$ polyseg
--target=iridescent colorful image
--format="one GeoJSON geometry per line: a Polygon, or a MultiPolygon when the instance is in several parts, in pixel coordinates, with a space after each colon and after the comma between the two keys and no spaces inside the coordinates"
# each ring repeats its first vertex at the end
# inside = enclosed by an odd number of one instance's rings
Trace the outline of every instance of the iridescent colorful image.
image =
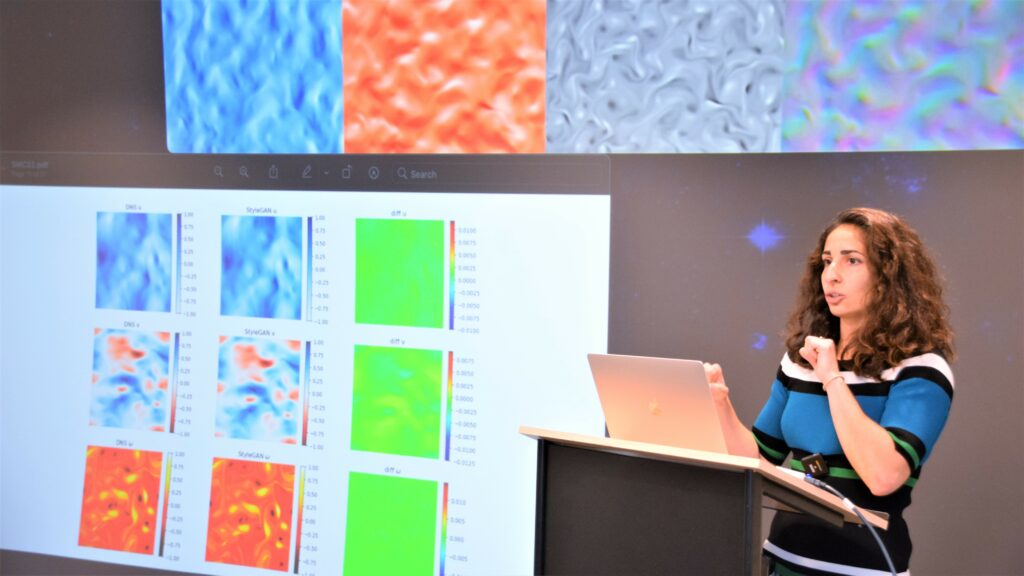
{"type": "Polygon", "coordinates": [[[438,483],[434,481],[352,472],[349,477],[344,566],[346,576],[361,575],[374,576],[383,574],[426,575],[434,574],[438,525],[438,483]]]}
{"type": "Polygon", "coordinates": [[[95,446],[89,446],[86,451],[86,465],[78,544],[82,546],[134,553],[153,554],[154,548],[162,460],[162,453],[158,452],[95,446]]]}
{"type": "Polygon", "coordinates": [[[300,356],[301,342],[241,337],[222,337],[220,345],[217,392],[216,435],[234,438],[294,444],[298,443],[302,413],[302,402],[300,390],[300,356]]]}
{"type": "Polygon", "coordinates": [[[442,328],[444,320],[444,291],[445,253],[444,220],[358,219],[356,223],[356,302],[355,318],[357,323],[432,328],[442,328]]]}
{"type": "Polygon", "coordinates": [[[205,561],[283,571],[287,571],[290,552],[295,474],[295,467],[291,465],[223,458],[215,458],[213,462],[209,517],[205,561]]]}
{"type": "Polygon", "coordinates": [[[222,315],[283,319],[300,319],[302,287],[302,218],[265,216],[222,216],[221,311],[222,315]]]}
{"type": "Polygon", "coordinates": [[[783,119],[783,151],[935,150],[1024,147],[1024,109],[1020,105],[1024,89],[1024,67],[1019,63],[1024,50],[1024,1],[907,0],[896,2],[785,2],[787,67],[783,119]]]}
{"type": "Polygon", "coordinates": [[[355,450],[437,459],[440,449],[443,359],[441,351],[370,346],[355,346],[354,366],[351,447],[355,450]]]}
{"type": "Polygon", "coordinates": [[[169,312],[171,308],[172,223],[171,214],[158,214],[99,212],[97,217],[96,304],[96,308],[141,311],[169,312]]]}
{"type": "Polygon", "coordinates": [[[163,431],[167,430],[171,399],[169,387],[169,363],[171,334],[166,332],[142,332],[119,329],[96,329],[94,333],[92,380],[90,398],[90,425],[141,430],[163,431]]]}

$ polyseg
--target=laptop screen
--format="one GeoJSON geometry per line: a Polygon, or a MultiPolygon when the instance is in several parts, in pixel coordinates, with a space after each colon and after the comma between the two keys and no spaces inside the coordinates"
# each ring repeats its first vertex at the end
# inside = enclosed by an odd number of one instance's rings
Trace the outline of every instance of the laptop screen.
{"type": "Polygon", "coordinates": [[[727,453],[724,437],[707,381],[702,363],[692,360],[605,354],[589,354],[588,358],[610,436],[614,438],[720,453],[727,453]]]}

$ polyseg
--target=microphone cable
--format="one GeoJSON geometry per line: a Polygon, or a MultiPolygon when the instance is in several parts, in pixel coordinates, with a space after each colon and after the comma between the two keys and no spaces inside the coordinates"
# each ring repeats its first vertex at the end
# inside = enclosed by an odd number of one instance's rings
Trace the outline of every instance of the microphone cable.
{"type": "Polygon", "coordinates": [[[846,508],[855,513],[874,538],[881,550],[892,576],[898,576],[888,551],[874,527],[871,525],[857,506],[840,492],[828,484],[808,474],[804,476],[804,480],[817,487],[827,491],[840,499],[846,508]]]}

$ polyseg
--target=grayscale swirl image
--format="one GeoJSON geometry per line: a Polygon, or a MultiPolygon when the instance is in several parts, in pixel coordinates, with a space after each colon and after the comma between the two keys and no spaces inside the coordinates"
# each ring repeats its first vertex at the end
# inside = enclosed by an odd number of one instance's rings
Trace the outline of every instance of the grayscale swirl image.
{"type": "Polygon", "coordinates": [[[546,152],[769,152],[781,150],[781,103],[784,57],[783,0],[608,0],[602,1],[548,0],[546,152]]]}

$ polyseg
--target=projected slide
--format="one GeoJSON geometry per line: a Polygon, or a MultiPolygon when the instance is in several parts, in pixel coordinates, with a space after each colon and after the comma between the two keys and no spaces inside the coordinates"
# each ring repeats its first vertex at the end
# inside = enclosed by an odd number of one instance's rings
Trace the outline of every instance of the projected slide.
{"type": "Polygon", "coordinates": [[[83,496],[78,542],[81,546],[144,554],[153,554],[157,523],[157,515],[163,454],[155,452],[96,446],[89,446],[87,450],[83,496]]]}
{"type": "Polygon", "coordinates": [[[442,388],[442,353],[438,351],[366,346],[356,346],[354,364],[352,415],[352,449],[400,455],[434,458],[438,458],[441,427],[442,388]]]}
{"type": "Polygon", "coordinates": [[[352,472],[349,477],[348,502],[344,564],[344,574],[373,576],[381,574],[434,575],[438,526],[438,483],[433,481],[352,472]]]}
{"type": "Polygon", "coordinates": [[[295,475],[295,466],[235,459],[219,458],[214,460],[213,467],[206,552],[206,561],[283,571],[287,571],[291,542],[293,502],[295,475]]]}
{"type": "MultiPolygon", "coordinates": [[[[10,294],[17,337],[4,341],[4,430],[47,430],[28,442],[4,442],[4,545],[11,549],[182,572],[235,576],[248,573],[461,575],[529,572],[533,567],[536,443],[517,432],[522,425],[600,435],[604,424],[585,354],[607,350],[610,199],[607,195],[196,190],[4,187],[4,206],[29,206],[67,225],[66,232],[34,247],[30,257],[4,258],[4,278],[34,278],[31,288],[10,294]],[[65,276],[93,271],[91,235],[97,218],[132,204],[165,213],[173,241],[170,310],[157,314],[98,306],[65,276]],[[45,371],[63,392],[41,395],[31,346],[40,342],[65,354],[45,371]],[[47,493],[47,499],[23,504],[7,495],[47,493]],[[47,474],[7,474],[7,470],[47,470],[47,474]]],[[[4,237],[30,237],[39,218],[8,218],[4,212],[4,237]]]]}
{"type": "Polygon", "coordinates": [[[415,220],[359,219],[356,223],[356,322],[361,323],[433,328],[442,328],[444,308],[445,252],[445,222],[440,220],[419,221],[415,220]]]}
{"type": "Polygon", "coordinates": [[[302,219],[294,217],[252,216],[223,216],[222,222],[221,314],[225,315],[281,319],[300,319],[302,288],[302,219]]]}
{"type": "Polygon", "coordinates": [[[234,438],[296,444],[299,440],[302,402],[299,377],[301,343],[297,341],[282,341],[243,337],[221,337],[218,365],[216,435],[234,438]]]}
{"type": "Polygon", "coordinates": [[[148,333],[117,329],[96,329],[94,339],[90,418],[90,424],[118,428],[162,431],[167,430],[170,410],[169,381],[170,334],[166,332],[148,333]]]}
{"type": "Polygon", "coordinates": [[[170,214],[158,214],[99,212],[96,218],[96,237],[97,241],[96,264],[96,308],[142,311],[169,312],[171,308],[172,279],[172,223],[170,214]]]}

